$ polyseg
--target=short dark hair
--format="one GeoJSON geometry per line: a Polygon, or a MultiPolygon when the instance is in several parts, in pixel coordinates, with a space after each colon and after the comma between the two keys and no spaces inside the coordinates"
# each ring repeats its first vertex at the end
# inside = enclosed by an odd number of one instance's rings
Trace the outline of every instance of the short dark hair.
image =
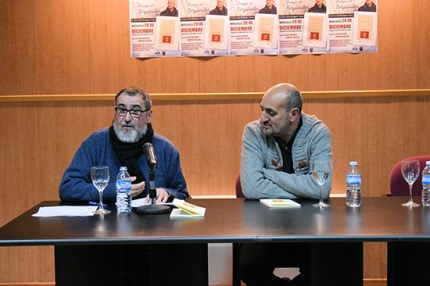
{"type": "Polygon", "coordinates": [[[295,88],[288,88],[286,93],[287,93],[288,98],[287,99],[287,107],[286,105],[287,112],[291,111],[294,108],[298,108],[300,112],[302,111],[303,99],[301,94],[300,91],[295,88]]]}
{"type": "Polygon", "coordinates": [[[145,105],[145,110],[150,110],[152,107],[152,102],[149,93],[148,93],[143,89],[139,87],[132,86],[124,88],[116,94],[115,99],[115,107],[117,104],[117,97],[123,94],[127,94],[128,96],[132,96],[141,95],[145,105]]]}

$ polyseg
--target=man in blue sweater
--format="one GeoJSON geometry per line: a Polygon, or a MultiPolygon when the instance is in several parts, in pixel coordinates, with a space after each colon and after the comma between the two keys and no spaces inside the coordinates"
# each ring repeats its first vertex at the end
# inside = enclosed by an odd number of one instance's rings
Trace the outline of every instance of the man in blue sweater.
{"type": "Polygon", "coordinates": [[[91,166],[109,166],[110,180],[103,193],[103,200],[109,202],[114,202],[116,198],[116,178],[120,166],[126,166],[132,179],[132,189],[131,194],[133,198],[145,197],[149,200],[148,194],[150,185],[149,176],[149,169],[143,150],[143,145],[147,142],[152,143],[158,163],[155,172],[156,202],[165,202],[170,201],[174,198],[185,199],[189,197],[184,177],[181,169],[179,152],[169,140],[153,131],[151,123],[152,111],[152,102],[148,93],[139,87],[128,87],[121,90],[115,97],[114,117],[112,126],[96,131],[85,140],[77,151],[71,163],[64,173],[59,189],[60,199],[64,201],[85,202],[99,200],[99,193],[92,183],[90,175],[91,166]]]}

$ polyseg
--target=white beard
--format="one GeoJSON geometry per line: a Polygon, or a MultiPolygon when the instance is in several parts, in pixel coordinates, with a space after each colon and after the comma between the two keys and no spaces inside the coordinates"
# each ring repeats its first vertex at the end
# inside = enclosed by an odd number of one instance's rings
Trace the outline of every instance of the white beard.
{"type": "Polygon", "coordinates": [[[118,126],[115,124],[113,124],[113,128],[115,132],[116,135],[120,141],[127,143],[134,143],[138,141],[144,135],[145,135],[147,129],[146,127],[141,130],[136,130],[134,129],[122,131],[120,126],[118,126]]]}

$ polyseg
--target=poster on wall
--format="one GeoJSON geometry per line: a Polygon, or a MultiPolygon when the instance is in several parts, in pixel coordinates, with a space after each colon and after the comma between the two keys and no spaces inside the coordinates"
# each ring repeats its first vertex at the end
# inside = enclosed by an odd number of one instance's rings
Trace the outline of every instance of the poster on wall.
{"type": "Polygon", "coordinates": [[[329,5],[329,53],[349,53],[372,52],[377,52],[377,0],[330,0],[332,5],[329,5]]]}
{"type": "Polygon", "coordinates": [[[185,56],[190,57],[209,57],[235,55],[313,54],[377,52],[377,0],[179,0],[130,0],[130,44],[132,58],[185,56]]]}
{"type": "Polygon", "coordinates": [[[174,4],[174,1],[170,0],[165,2],[153,0],[130,0],[129,6],[130,10],[130,34],[131,56],[133,58],[155,57],[176,56],[180,56],[179,45],[179,19],[178,11],[174,4]]]}
{"type": "Polygon", "coordinates": [[[320,0],[280,0],[279,21],[279,54],[309,54],[307,53],[322,54],[328,52],[328,13],[326,1],[320,0]]]}
{"type": "Polygon", "coordinates": [[[167,51],[178,51],[178,32],[179,22],[178,17],[161,16],[157,16],[156,18],[155,33],[155,37],[154,46],[156,50],[167,51]]]}
{"type": "Polygon", "coordinates": [[[181,56],[217,56],[228,55],[228,30],[229,26],[228,15],[228,9],[223,0],[214,0],[210,1],[206,0],[181,0],[180,6],[181,44],[181,56]]]}
{"type": "Polygon", "coordinates": [[[278,54],[278,32],[277,9],[275,0],[230,0],[230,55],[237,55],[273,54],[278,54]]]}
{"type": "MultiPolygon", "coordinates": [[[[229,32],[229,21],[228,16],[206,15],[205,20],[205,28],[203,48],[210,51],[211,55],[220,55],[218,54],[226,55],[228,54],[229,32]]],[[[223,3],[223,0],[218,0],[218,2],[223,3]]]]}

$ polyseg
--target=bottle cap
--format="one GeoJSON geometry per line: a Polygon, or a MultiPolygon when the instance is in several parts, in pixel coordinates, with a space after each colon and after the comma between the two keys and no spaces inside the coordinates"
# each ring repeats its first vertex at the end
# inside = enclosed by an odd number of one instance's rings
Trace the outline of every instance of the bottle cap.
{"type": "Polygon", "coordinates": [[[350,166],[356,166],[357,164],[357,162],[355,161],[350,161],[350,166]]]}
{"type": "Polygon", "coordinates": [[[120,171],[127,170],[127,167],[125,166],[120,166],[120,171]]]}

